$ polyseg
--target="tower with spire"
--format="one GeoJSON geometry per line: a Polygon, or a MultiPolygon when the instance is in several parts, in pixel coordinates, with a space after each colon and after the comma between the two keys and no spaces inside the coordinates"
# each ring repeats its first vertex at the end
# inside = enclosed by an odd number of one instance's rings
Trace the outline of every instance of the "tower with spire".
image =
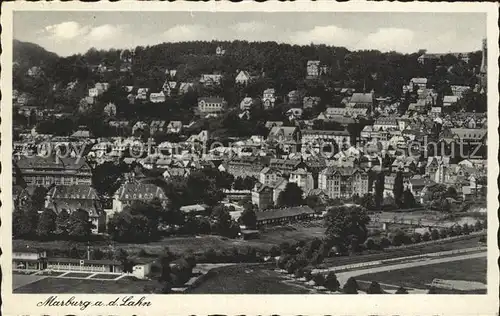
{"type": "Polygon", "coordinates": [[[479,86],[481,93],[485,93],[487,88],[487,40],[483,38],[482,43],[482,58],[481,65],[479,73],[479,86]]]}

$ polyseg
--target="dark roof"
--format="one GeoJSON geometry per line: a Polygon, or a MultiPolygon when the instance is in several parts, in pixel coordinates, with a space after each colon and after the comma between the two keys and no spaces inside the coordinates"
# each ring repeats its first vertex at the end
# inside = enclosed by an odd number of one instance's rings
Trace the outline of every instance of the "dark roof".
{"type": "Polygon", "coordinates": [[[90,172],[90,168],[84,159],[70,158],[61,158],[51,157],[45,158],[38,156],[34,157],[19,159],[16,164],[21,169],[62,169],[66,170],[70,169],[75,170],[82,168],[88,169],[90,172]]]}
{"type": "Polygon", "coordinates": [[[95,264],[116,265],[120,265],[122,264],[118,261],[110,260],[91,260],[81,259],[69,258],[53,257],[49,257],[48,259],[47,257],[47,262],[51,262],[72,263],[76,263],[80,264],[80,261],[83,260],[85,265],[86,264],[95,264]]]}
{"type": "Polygon", "coordinates": [[[319,135],[331,135],[348,136],[350,135],[348,131],[344,130],[340,131],[330,130],[305,130],[301,133],[304,135],[316,134],[319,135]]]}
{"type": "Polygon", "coordinates": [[[256,212],[257,220],[258,221],[273,219],[277,219],[284,218],[301,215],[313,214],[315,211],[308,206],[299,206],[295,207],[280,209],[276,209],[265,211],[260,212],[256,212]]]}
{"type": "Polygon", "coordinates": [[[57,199],[86,199],[97,200],[98,196],[97,191],[89,185],[81,184],[77,185],[62,186],[62,185],[51,188],[47,195],[48,195],[52,198],[57,199]]]}

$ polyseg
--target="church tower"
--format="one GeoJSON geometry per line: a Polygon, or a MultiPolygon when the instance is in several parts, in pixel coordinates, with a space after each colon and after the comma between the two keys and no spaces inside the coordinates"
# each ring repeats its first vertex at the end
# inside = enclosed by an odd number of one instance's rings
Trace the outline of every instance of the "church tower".
{"type": "Polygon", "coordinates": [[[481,93],[485,93],[487,88],[487,40],[483,38],[482,43],[482,60],[480,69],[479,74],[479,79],[480,91],[481,93]]]}

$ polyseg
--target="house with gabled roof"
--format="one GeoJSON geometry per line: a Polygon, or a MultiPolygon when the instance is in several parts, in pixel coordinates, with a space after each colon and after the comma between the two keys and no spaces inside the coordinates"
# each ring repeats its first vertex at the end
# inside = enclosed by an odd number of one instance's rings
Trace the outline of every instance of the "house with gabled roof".
{"type": "Polygon", "coordinates": [[[321,171],[318,177],[318,187],[326,192],[330,198],[349,198],[356,194],[362,196],[369,192],[368,183],[368,173],[358,168],[350,168],[328,167],[321,171]]]}
{"type": "Polygon", "coordinates": [[[92,233],[96,234],[106,231],[106,216],[96,190],[88,184],[69,185],[71,186],[59,185],[53,186],[47,193],[44,207],[51,210],[58,214],[64,210],[70,214],[78,210],[83,210],[87,212],[93,225],[92,229],[92,233]]]}
{"type": "Polygon", "coordinates": [[[245,85],[251,82],[254,78],[248,71],[242,70],[240,71],[239,71],[235,79],[235,83],[238,84],[245,85]]]}
{"type": "Polygon", "coordinates": [[[262,102],[264,106],[265,109],[268,109],[273,108],[276,101],[275,90],[274,88],[269,88],[263,91],[263,93],[262,102]]]}
{"type": "Polygon", "coordinates": [[[125,207],[132,205],[133,202],[139,201],[148,203],[153,201],[153,199],[158,199],[163,205],[167,205],[169,200],[164,191],[159,186],[149,183],[145,183],[134,181],[130,181],[121,185],[119,189],[115,193],[113,197],[113,201],[112,214],[122,212],[125,207]]]}

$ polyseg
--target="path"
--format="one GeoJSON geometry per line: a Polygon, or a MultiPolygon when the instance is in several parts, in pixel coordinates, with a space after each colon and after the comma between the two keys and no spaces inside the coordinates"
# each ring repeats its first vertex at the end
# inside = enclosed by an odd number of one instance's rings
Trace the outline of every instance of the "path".
{"type": "Polygon", "coordinates": [[[465,260],[477,258],[486,257],[488,253],[484,252],[476,253],[469,254],[450,257],[431,259],[425,259],[421,261],[415,261],[396,264],[395,265],[381,266],[365,269],[354,270],[345,272],[341,272],[337,274],[337,277],[342,286],[346,282],[348,278],[368,274],[404,269],[422,266],[431,265],[442,263],[465,260]]]}

